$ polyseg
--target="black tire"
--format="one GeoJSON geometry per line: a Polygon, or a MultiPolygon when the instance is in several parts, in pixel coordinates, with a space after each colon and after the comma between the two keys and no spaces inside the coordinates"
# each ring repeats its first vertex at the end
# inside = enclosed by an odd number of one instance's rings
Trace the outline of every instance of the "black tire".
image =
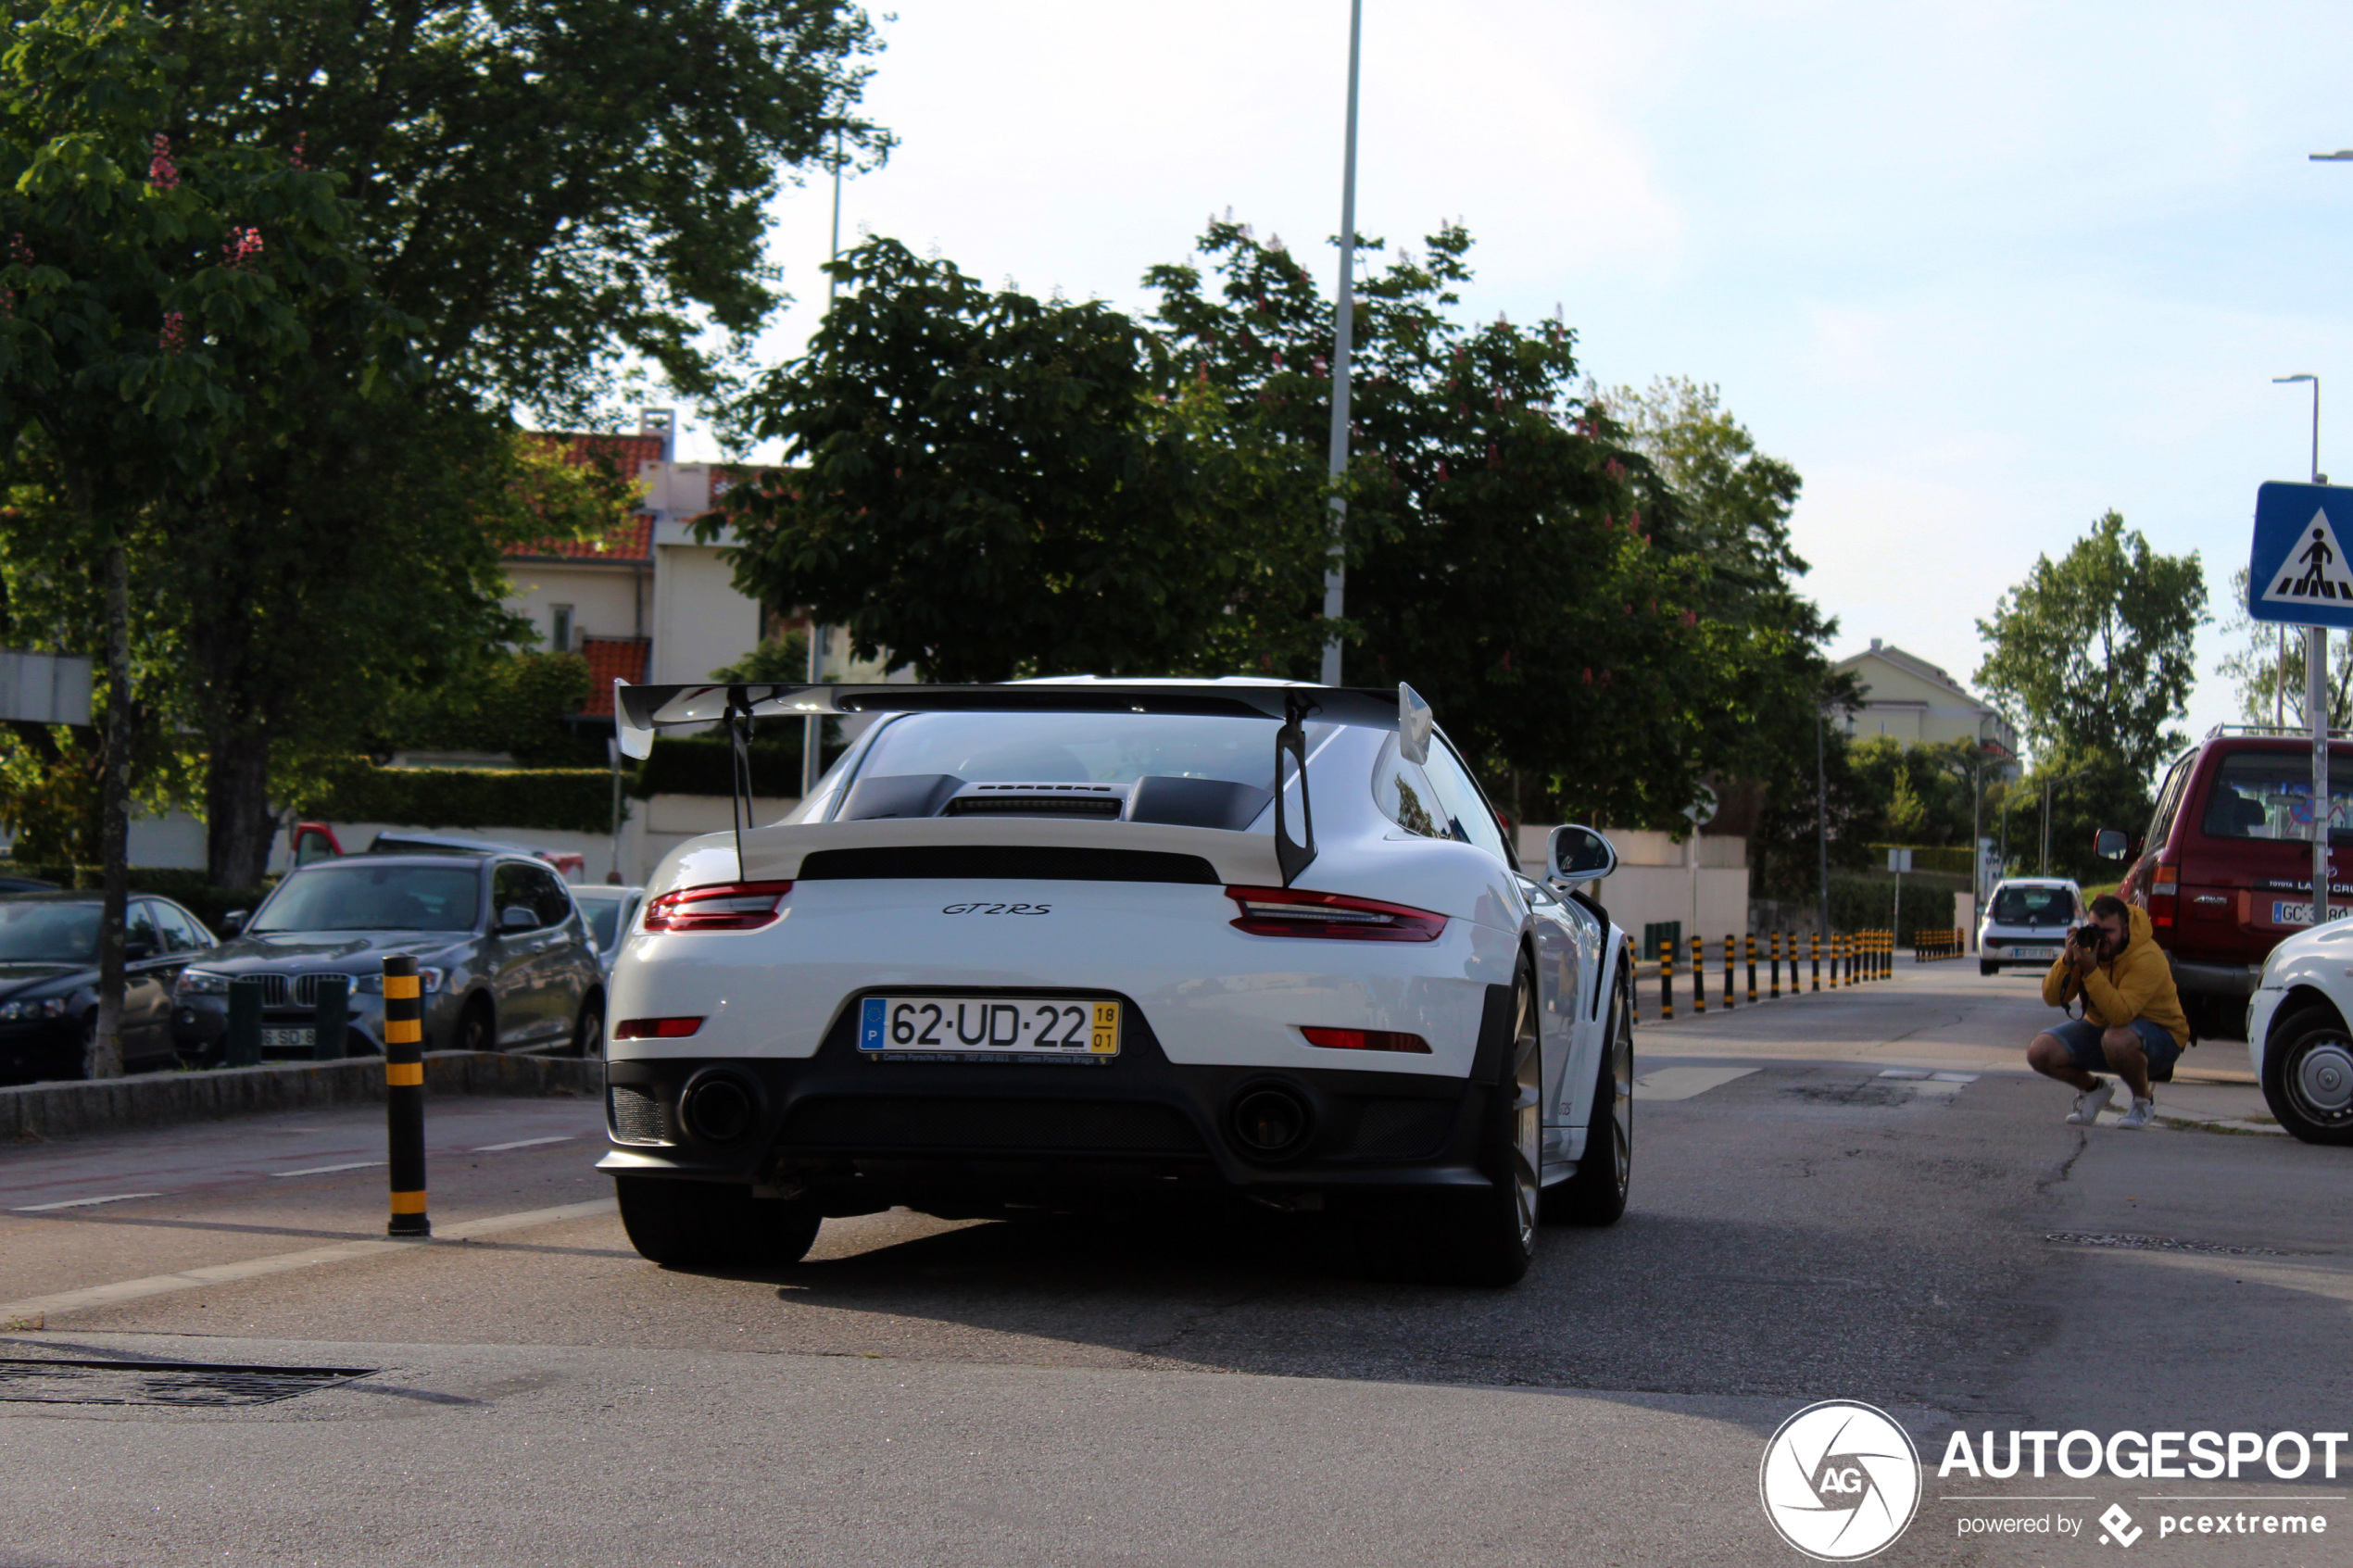
{"type": "Polygon", "coordinates": [[[1617,1223],[1625,1213],[1630,1184],[1632,1129],[1633,1045],[1630,1023],[1630,986],[1622,984],[1613,1002],[1596,1093],[1586,1135],[1585,1152],[1575,1176],[1544,1191],[1541,1217],[1546,1223],[1603,1227],[1617,1223]]]}
{"type": "Polygon", "coordinates": [[[583,1002],[567,1051],[569,1055],[577,1058],[599,1059],[603,1056],[604,1002],[601,993],[592,992],[583,1002]]]}
{"type": "Polygon", "coordinates": [[[667,1267],[769,1268],[797,1263],[813,1244],[823,1217],[808,1199],[783,1201],[755,1198],[748,1185],[616,1174],[616,1196],[624,1227],[634,1247],[646,1259],[667,1267]]]}
{"type": "Polygon", "coordinates": [[[467,1000],[451,1033],[449,1048],[465,1051],[489,1052],[497,1049],[495,1015],[492,1005],[486,997],[478,995],[467,1000]]]}
{"type": "Polygon", "coordinates": [[[2340,1146],[2353,1144],[2353,1035],[2333,1009],[2323,1004],[2305,1007],[2274,1022],[2264,1056],[2262,1089],[2271,1110],[2283,1127],[2303,1142],[2340,1146]]]}
{"type": "Polygon", "coordinates": [[[1535,1251],[1541,1202],[1541,1069],[1533,972],[1524,957],[1515,972],[1504,1058],[1498,1083],[1484,1090],[1488,1102],[1482,1119],[1478,1164],[1492,1184],[1489,1188],[1403,1198],[1378,1204],[1357,1216],[1358,1248],[1380,1275],[1434,1283],[1490,1286],[1510,1286],[1525,1275],[1535,1251]]]}
{"type": "Polygon", "coordinates": [[[2002,967],[1996,963],[1981,960],[1980,965],[1981,974],[1988,976],[1997,974],[2002,967]]]}

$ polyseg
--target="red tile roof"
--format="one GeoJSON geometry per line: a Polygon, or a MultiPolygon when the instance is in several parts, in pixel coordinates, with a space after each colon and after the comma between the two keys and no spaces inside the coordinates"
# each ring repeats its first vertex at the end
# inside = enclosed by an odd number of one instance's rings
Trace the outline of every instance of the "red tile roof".
{"type": "Polygon", "coordinates": [[[637,684],[643,683],[650,646],[650,640],[584,637],[581,649],[589,666],[592,690],[580,713],[585,717],[610,717],[613,714],[612,684],[616,678],[637,684]]]}
{"type": "MultiPolygon", "coordinates": [[[[651,560],[651,515],[638,512],[599,539],[590,541],[540,540],[509,546],[504,555],[509,559],[560,558],[634,562],[651,560]]],[[[635,481],[643,463],[662,460],[663,438],[657,434],[549,432],[533,433],[545,442],[563,444],[565,461],[582,466],[598,461],[607,462],[624,478],[635,481]]]]}

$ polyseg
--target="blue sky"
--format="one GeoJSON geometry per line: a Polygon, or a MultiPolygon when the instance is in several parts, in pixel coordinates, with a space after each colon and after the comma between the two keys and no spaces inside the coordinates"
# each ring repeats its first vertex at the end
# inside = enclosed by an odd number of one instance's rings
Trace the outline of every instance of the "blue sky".
{"type": "MultiPolygon", "coordinates": [[[[1973,624],[2044,551],[2059,552],[2111,505],[2165,552],[2200,551],[2220,620],[2232,570],[2245,560],[2256,484],[2306,473],[2309,392],[2269,378],[2307,370],[2323,377],[2322,461],[2353,481],[2353,165],[2309,164],[2306,153],[2353,145],[2340,63],[2353,57],[2353,9],[2303,5],[1667,3],[1366,0],[1358,227],[1397,245],[1458,217],[1479,241],[1467,312],[1532,318],[1563,307],[1588,372],[1607,384],[1676,373],[1719,383],[1727,407],[1807,481],[1794,526],[1812,593],[1841,621],[1840,654],[1882,636],[1969,678],[1982,654],[1973,624]]],[[[1338,224],[1347,0],[1195,0],[1151,6],[1093,0],[896,0],[865,111],[903,138],[888,167],[847,185],[844,240],[864,229],[942,252],[982,278],[1144,308],[1143,269],[1184,255],[1208,213],[1226,209],[1317,257],[1338,224]]],[[[830,188],[814,184],[778,202],[775,254],[800,300],[768,336],[775,357],[796,353],[821,306],[830,188]]],[[[2213,628],[2203,638],[2193,728],[2237,716],[2213,628]]],[[[686,453],[716,455],[690,420],[686,453]]]]}

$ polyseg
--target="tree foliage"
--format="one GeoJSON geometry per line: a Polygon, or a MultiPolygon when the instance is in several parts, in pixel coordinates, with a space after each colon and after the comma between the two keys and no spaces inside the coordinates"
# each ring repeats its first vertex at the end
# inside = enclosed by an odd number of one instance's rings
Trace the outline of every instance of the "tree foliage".
{"type": "Polygon", "coordinates": [[[2169,726],[2183,717],[2196,674],[2193,642],[2196,628],[2207,622],[2205,583],[2199,556],[2169,557],[2154,552],[2138,531],[2126,532],[2122,516],[2110,509],[2057,562],[2041,556],[2026,580],[2003,595],[1991,620],[1977,621],[1978,631],[1993,648],[1975,677],[2025,732],[2037,752],[2114,753],[2145,775],[2185,739],[2169,726]]]}

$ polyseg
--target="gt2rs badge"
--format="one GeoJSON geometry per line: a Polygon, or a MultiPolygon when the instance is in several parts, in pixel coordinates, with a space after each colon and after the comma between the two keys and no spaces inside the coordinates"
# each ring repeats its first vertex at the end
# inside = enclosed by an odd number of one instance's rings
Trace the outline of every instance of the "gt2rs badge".
{"type": "Polygon", "coordinates": [[[954,904],[944,906],[941,912],[945,915],[1013,915],[1040,916],[1051,913],[1051,905],[1024,903],[995,903],[983,901],[954,904]]]}

